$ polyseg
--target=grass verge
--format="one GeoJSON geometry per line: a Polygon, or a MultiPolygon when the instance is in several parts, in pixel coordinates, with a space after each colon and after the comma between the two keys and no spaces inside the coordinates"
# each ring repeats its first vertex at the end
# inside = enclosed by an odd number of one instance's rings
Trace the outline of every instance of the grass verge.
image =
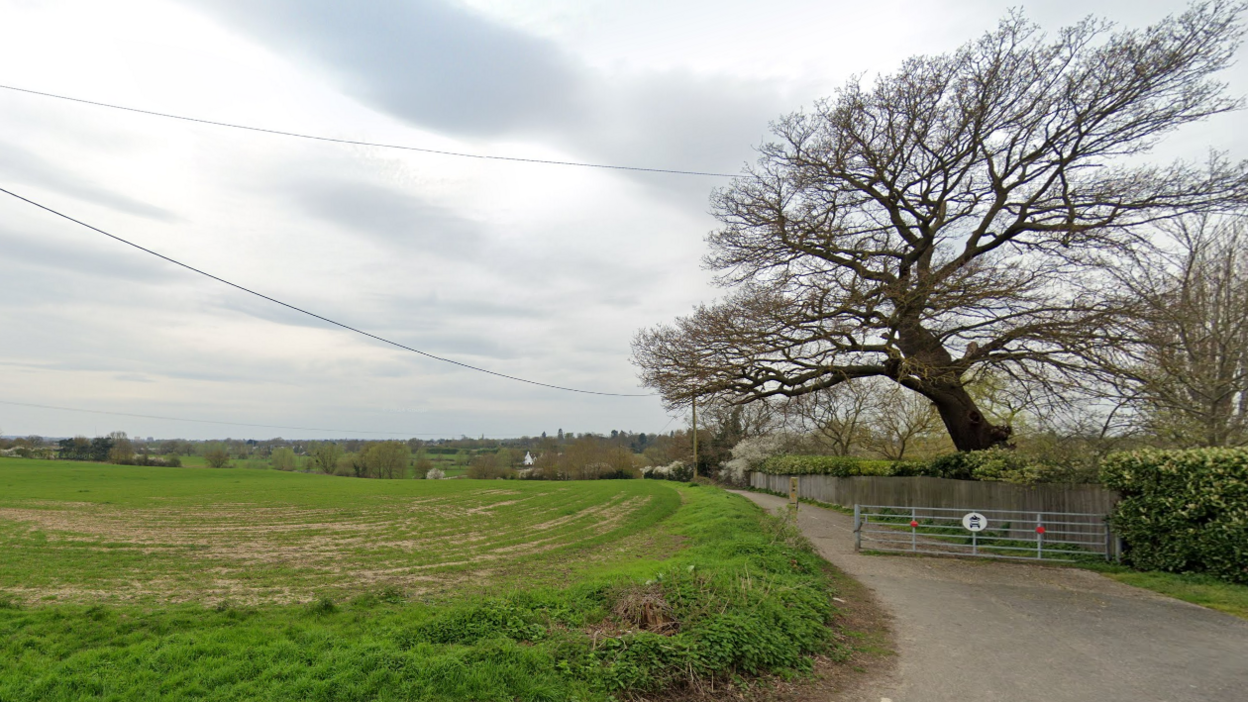
{"type": "Polygon", "coordinates": [[[1108,564],[1091,564],[1082,566],[1129,585],[1145,589],[1177,599],[1227,613],[1248,620],[1248,586],[1234,584],[1204,574],[1181,574],[1153,571],[1136,571],[1124,566],[1108,564]]]}

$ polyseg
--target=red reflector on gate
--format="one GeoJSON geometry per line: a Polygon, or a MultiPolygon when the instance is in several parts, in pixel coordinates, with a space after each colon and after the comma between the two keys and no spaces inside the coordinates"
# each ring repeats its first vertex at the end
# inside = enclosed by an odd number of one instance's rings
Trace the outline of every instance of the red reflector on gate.
{"type": "Polygon", "coordinates": [[[1035,530],[1038,534],[1044,534],[1046,530],[1044,526],[1037,526],[1035,530]]]}
{"type": "Polygon", "coordinates": [[[915,520],[910,521],[910,525],[912,528],[916,528],[920,524],[915,520]]]}

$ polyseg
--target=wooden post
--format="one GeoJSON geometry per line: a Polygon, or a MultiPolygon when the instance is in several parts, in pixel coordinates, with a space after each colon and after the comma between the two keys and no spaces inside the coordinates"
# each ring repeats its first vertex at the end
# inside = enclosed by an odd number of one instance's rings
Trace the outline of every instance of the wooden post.
{"type": "Polygon", "coordinates": [[[795,511],[798,509],[799,499],[799,478],[793,475],[790,479],[790,508],[795,511]]]}
{"type": "Polygon", "coordinates": [[[693,436],[693,463],[694,475],[696,478],[698,465],[698,435],[697,420],[696,397],[695,395],[692,402],[692,414],[693,436]]]}

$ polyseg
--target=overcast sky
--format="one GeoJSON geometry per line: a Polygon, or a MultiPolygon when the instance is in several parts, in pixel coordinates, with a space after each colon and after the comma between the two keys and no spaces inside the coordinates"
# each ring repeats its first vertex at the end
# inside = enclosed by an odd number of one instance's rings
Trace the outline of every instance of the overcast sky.
{"type": "MultiPolygon", "coordinates": [[[[325,0],[0,0],[0,84],[221,121],[336,137],[484,154],[732,173],[752,159],[772,120],[830,94],[851,75],[888,72],[910,54],[947,52],[990,28],[1017,0],[896,2],[673,0],[372,0],[356,3],[325,0]]],[[[643,393],[628,357],[637,329],[668,321],[718,294],[699,264],[709,230],[708,194],[728,179],[497,162],[305,141],[145,116],[0,90],[0,187],[260,292],[434,354],[541,382],[612,393],[643,393]]],[[[156,437],[519,436],[553,432],[674,429],[656,397],[601,397],[556,391],[479,374],[378,344],[215,283],[0,194],[0,401],[112,412],[306,428],[302,430],[176,422],[0,404],[0,433],[59,436],[120,431],[156,437]]],[[[1182,9],[1182,2],[1031,2],[1024,9],[1050,31],[1090,13],[1137,26],[1182,9]]],[[[1199,124],[1162,145],[1166,155],[1199,158],[1212,146],[1248,158],[1241,112],[1199,124]]],[[[1235,95],[1248,92],[1248,73],[1241,65],[1225,75],[1235,95]]]]}

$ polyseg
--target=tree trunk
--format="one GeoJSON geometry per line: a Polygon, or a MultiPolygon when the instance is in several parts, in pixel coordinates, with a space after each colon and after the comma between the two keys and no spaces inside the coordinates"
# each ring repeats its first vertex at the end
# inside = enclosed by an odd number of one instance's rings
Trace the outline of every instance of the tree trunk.
{"type": "Polygon", "coordinates": [[[918,392],[933,402],[956,448],[960,451],[982,450],[998,446],[1007,446],[1012,427],[994,425],[987,421],[965,388],[964,383],[951,355],[936,336],[922,326],[917,312],[909,309],[908,318],[899,325],[898,344],[907,362],[916,366],[923,372],[913,374],[905,382],[901,378],[901,358],[894,361],[894,378],[903,385],[918,392]]]}
{"type": "Polygon", "coordinates": [[[934,384],[926,384],[918,391],[933,402],[958,452],[980,450],[1001,446],[1009,446],[1008,441],[1013,429],[1007,425],[995,425],[987,421],[961,383],[943,383],[938,385],[934,384]]]}

